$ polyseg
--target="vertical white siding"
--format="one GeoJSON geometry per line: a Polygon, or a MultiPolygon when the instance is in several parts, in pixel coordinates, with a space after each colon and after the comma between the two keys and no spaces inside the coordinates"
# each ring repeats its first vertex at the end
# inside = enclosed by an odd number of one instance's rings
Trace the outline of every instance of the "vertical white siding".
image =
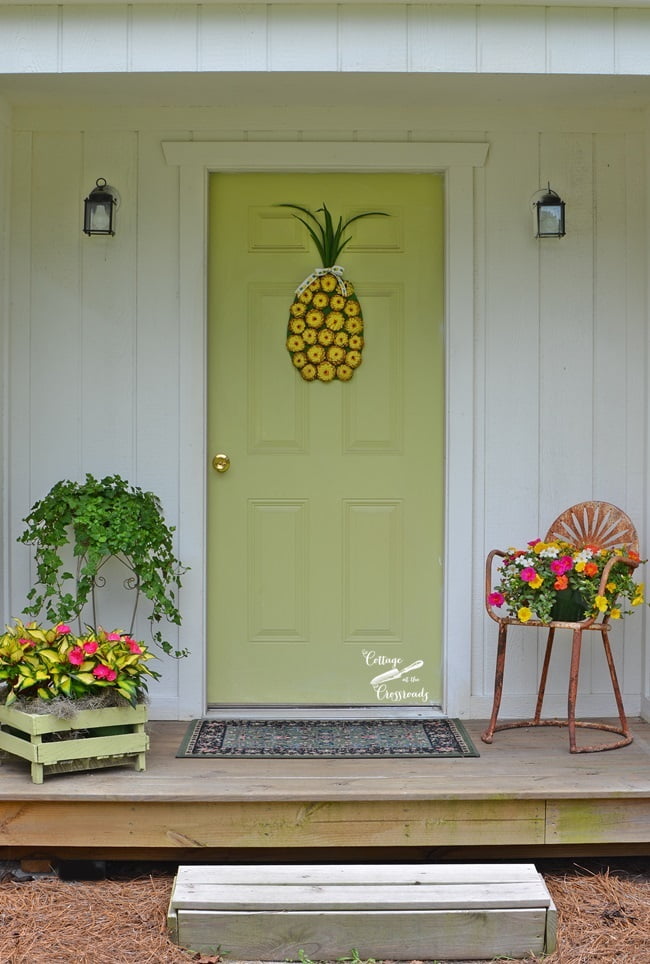
{"type": "MultiPolygon", "coordinates": [[[[584,115],[563,113],[561,130],[549,114],[533,123],[527,112],[485,114],[481,133],[450,111],[437,123],[418,111],[368,111],[363,118],[364,129],[353,134],[352,111],[323,109],[307,130],[289,108],[269,121],[275,138],[314,140],[328,130],[333,140],[480,139],[491,143],[487,165],[475,174],[477,257],[475,323],[475,446],[472,466],[474,554],[468,562],[468,592],[473,618],[471,700],[451,712],[485,716],[490,702],[496,632],[483,613],[483,561],[486,551],[541,535],[557,513],[574,501],[597,497],[618,503],[632,514],[645,537],[646,477],[646,336],[645,137],[637,115],[600,112],[596,130],[585,129],[584,115]],[[549,181],[567,201],[567,237],[561,241],[536,241],[532,236],[532,194],[549,181]]],[[[170,523],[182,525],[180,439],[190,431],[199,439],[203,427],[182,424],[179,405],[180,367],[190,348],[202,366],[201,346],[189,345],[178,316],[180,190],[178,169],[166,166],[159,144],[168,140],[264,139],[256,108],[243,108],[235,115],[243,130],[235,131],[234,114],[225,111],[129,112],[129,121],[106,133],[74,111],[16,113],[14,125],[11,191],[11,315],[6,403],[9,407],[7,449],[9,592],[5,613],[19,613],[29,582],[29,550],[15,542],[28,506],[59,478],[117,472],[160,494],[170,523]],[[85,238],[81,232],[81,202],[97,177],[105,177],[121,194],[116,239],[85,238]]],[[[506,713],[531,704],[539,656],[529,632],[525,641],[514,636],[506,686],[506,713]]],[[[639,712],[645,617],[637,616],[616,631],[628,712],[639,712]]],[[[582,683],[585,712],[602,713],[610,708],[601,656],[585,659],[582,683]]],[[[164,680],[154,688],[153,715],[175,716],[183,664],[166,666],[164,680]]],[[[196,547],[185,598],[201,605],[201,547],[196,547]]],[[[562,713],[566,689],[560,654],[548,707],[562,713]]],[[[216,29],[221,16],[212,7],[205,12],[221,42],[220,56],[230,56],[226,33],[216,29]]],[[[240,8],[255,46],[259,8],[240,8]]],[[[274,27],[280,26],[284,8],[278,7],[274,27]]],[[[180,638],[195,650],[202,642],[180,638]]],[[[396,57],[404,50],[397,32],[396,57]]],[[[203,49],[204,60],[219,45],[203,49]]]]}
{"type": "Polygon", "coordinates": [[[645,74],[649,73],[650,11],[640,8],[524,5],[365,3],[250,4],[174,3],[60,5],[0,4],[0,62],[4,73],[181,70],[374,70],[580,74],[645,74]],[[324,31],[318,43],[305,42],[316,24],[324,31]]]}
{"type": "MultiPolygon", "coordinates": [[[[9,108],[0,97],[0,343],[0,385],[4,385],[9,361],[8,315],[10,299],[8,282],[9,222],[10,175],[11,117],[9,108]]],[[[8,491],[6,473],[0,470],[0,546],[6,545],[8,509],[6,496],[8,491]]],[[[6,465],[6,425],[8,414],[5,392],[0,391],[0,465],[6,465]]],[[[0,611],[5,611],[7,599],[8,569],[4,552],[0,550],[0,611]]]]}

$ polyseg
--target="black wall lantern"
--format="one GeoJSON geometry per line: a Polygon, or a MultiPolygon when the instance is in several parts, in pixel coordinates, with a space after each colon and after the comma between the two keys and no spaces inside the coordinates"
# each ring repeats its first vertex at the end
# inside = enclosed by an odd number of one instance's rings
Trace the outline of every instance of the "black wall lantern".
{"type": "Polygon", "coordinates": [[[535,214],[535,229],[537,238],[560,238],[565,236],[565,203],[556,192],[551,189],[549,183],[547,189],[534,204],[535,214]]]}
{"type": "Polygon", "coordinates": [[[105,179],[98,177],[96,184],[84,201],[84,225],[83,230],[88,236],[95,235],[115,235],[115,213],[118,203],[117,192],[106,183],[105,179]]]}

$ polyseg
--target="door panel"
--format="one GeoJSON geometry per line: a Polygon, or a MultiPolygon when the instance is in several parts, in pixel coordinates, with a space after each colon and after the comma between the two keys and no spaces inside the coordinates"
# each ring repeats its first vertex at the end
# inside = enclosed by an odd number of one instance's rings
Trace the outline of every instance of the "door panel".
{"type": "Polygon", "coordinates": [[[288,175],[242,174],[211,177],[208,366],[208,440],[210,453],[225,452],[232,463],[223,475],[208,469],[208,699],[211,704],[417,705],[441,701],[441,666],[444,418],[443,259],[443,179],[430,175],[288,175]],[[351,226],[352,240],[339,259],[359,298],[364,318],[363,362],[350,382],[303,382],[284,346],[289,309],[296,287],[320,262],[304,227],[279,202],[297,203],[316,210],[325,199],[334,216],[346,218],[365,210],[386,210],[391,217],[363,219],[351,226]]]}

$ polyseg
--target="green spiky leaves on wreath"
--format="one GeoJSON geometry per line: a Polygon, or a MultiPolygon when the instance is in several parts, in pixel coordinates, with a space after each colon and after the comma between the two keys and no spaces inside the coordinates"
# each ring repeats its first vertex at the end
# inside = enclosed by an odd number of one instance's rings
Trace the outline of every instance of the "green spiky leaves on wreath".
{"type": "Polygon", "coordinates": [[[343,280],[343,268],[336,264],[339,255],[352,238],[343,236],[346,230],[354,221],[371,216],[388,216],[386,212],[374,211],[360,213],[344,221],[340,216],[335,227],[330,211],[325,204],[314,213],[306,207],[290,203],[280,205],[303,213],[292,215],[305,226],[314,242],[322,262],[322,267],[316,269],[297,288],[294,300],[290,308],[286,344],[294,366],[305,381],[349,381],[361,363],[364,343],[364,326],[360,304],[351,283],[343,280]],[[324,217],[319,221],[318,214],[324,217]]]}

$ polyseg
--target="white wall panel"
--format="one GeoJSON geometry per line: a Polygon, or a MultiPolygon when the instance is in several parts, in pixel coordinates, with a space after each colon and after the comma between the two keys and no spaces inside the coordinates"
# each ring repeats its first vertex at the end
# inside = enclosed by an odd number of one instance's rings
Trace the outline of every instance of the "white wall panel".
{"type": "Polygon", "coordinates": [[[403,71],[407,69],[407,7],[398,5],[388,5],[377,8],[361,5],[345,5],[340,7],[340,36],[339,69],[343,71],[403,71]]]}
{"type": "MultiPolygon", "coordinates": [[[[317,5],[303,9],[297,17],[294,5],[275,5],[268,10],[269,22],[269,69],[284,71],[306,70],[327,71],[335,71],[339,68],[338,31],[338,7],[331,5],[317,5]]],[[[327,103],[327,85],[325,81],[323,91],[323,101],[327,103]]]]}
{"type": "Polygon", "coordinates": [[[24,73],[57,72],[59,68],[59,12],[57,7],[22,7],[0,6],[0,63],[4,73],[24,73]]]}
{"type": "Polygon", "coordinates": [[[478,57],[478,64],[480,72],[495,73],[522,73],[535,72],[544,73],[546,66],[546,13],[543,7],[532,7],[518,12],[517,18],[513,18],[511,7],[499,7],[479,8],[478,23],[479,48],[478,57]]]}
{"type": "Polygon", "coordinates": [[[129,5],[119,3],[64,5],[0,4],[0,62],[4,73],[187,70],[268,70],[270,55],[274,69],[362,71],[427,71],[583,74],[650,73],[650,16],[647,10],[608,7],[476,4],[359,3],[243,4],[148,3],[129,5]],[[324,33],[311,32],[314,24],[324,33]]]}
{"type": "MultiPolygon", "coordinates": [[[[585,115],[564,113],[555,126],[549,113],[538,128],[528,112],[483,112],[487,133],[463,128],[454,138],[490,141],[488,163],[474,178],[478,274],[466,282],[474,287],[477,308],[474,324],[476,371],[466,373],[476,390],[474,462],[464,467],[473,488],[474,554],[470,587],[474,625],[471,700],[452,711],[485,716],[489,707],[497,627],[482,613],[483,561],[486,550],[537,536],[571,502],[592,497],[612,500],[630,511],[645,535],[646,366],[644,185],[646,144],[632,117],[600,113],[598,131],[584,131],[585,115]],[[567,201],[568,236],[561,241],[536,241],[532,236],[531,197],[548,179],[567,201]]],[[[122,129],[85,129],[73,111],[56,116],[17,111],[14,122],[11,203],[11,326],[7,367],[7,551],[11,560],[9,613],[18,613],[29,584],[29,550],[14,543],[29,505],[58,478],[79,477],[86,471],[118,471],[159,493],[192,569],[187,575],[180,605],[202,606],[201,547],[184,542],[184,501],[193,484],[179,461],[180,443],[189,431],[201,445],[203,426],[184,424],[181,371],[203,363],[202,346],[184,327],[178,300],[180,200],[184,188],[176,168],[165,164],[160,141],[234,139],[232,115],[192,110],[168,115],[197,122],[195,131],[180,122],[153,130],[150,112],[131,109],[122,129]],[[85,238],[81,232],[81,200],[100,175],[116,186],[122,197],[115,239],[85,238]],[[43,209],[39,199],[56,183],[53,206],[43,209]]],[[[537,646],[514,636],[506,686],[505,711],[511,714],[530,704],[538,663],[537,646]]],[[[615,629],[628,711],[637,712],[643,656],[643,615],[615,629]]],[[[152,688],[155,715],[174,716],[188,665],[165,665],[165,679],[152,688]]],[[[609,706],[600,658],[586,659],[583,684],[586,712],[598,713],[609,706]]],[[[561,646],[550,686],[550,711],[561,712],[567,697],[561,646]]],[[[348,108],[319,119],[335,140],[353,140],[348,108]]],[[[385,137],[409,137],[409,111],[385,110],[385,137]]],[[[300,138],[298,111],[285,110],[274,137],[300,138]]],[[[421,112],[411,112],[423,140],[445,139],[449,129],[423,125],[421,112]]],[[[361,138],[377,134],[380,112],[365,115],[361,138]]],[[[260,109],[241,107],[238,119],[244,129],[260,109]]],[[[202,499],[203,479],[194,480],[195,501],[202,499]]],[[[266,139],[258,128],[247,139],[266,139]]],[[[180,636],[182,645],[202,646],[180,636]]],[[[464,270],[456,256],[454,271],[464,270]]]]}
{"type": "Polygon", "coordinates": [[[648,31],[650,31],[650,9],[641,10],[637,9],[620,8],[615,11],[615,60],[616,72],[622,74],[647,74],[650,70],[650,47],[648,43],[648,31]]]}
{"type": "Polygon", "coordinates": [[[124,70],[127,60],[127,44],[128,32],[127,5],[122,6],[89,8],[84,6],[63,7],[61,11],[62,22],[61,35],[61,71],[86,72],[124,70]]]}
{"type": "Polygon", "coordinates": [[[552,73],[585,74],[613,73],[615,69],[614,60],[614,9],[593,10],[582,8],[549,8],[547,12],[548,48],[548,71],[552,73]]]}
{"type": "MultiPolygon", "coordinates": [[[[9,344],[8,315],[10,302],[8,281],[10,186],[11,156],[11,116],[8,106],[0,98],[0,293],[0,376],[0,386],[6,383],[9,361],[9,344]]],[[[5,472],[0,472],[0,611],[6,611],[8,592],[8,559],[6,534],[8,530],[8,506],[7,502],[8,482],[5,472]]],[[[0,465],[7,465],[7,418],[8,412],[5,394],[0,391],[0,465]]]]}
{"type": "Polygon", "coordinates": [[[265,69],[267,65],[267,7],[262,5],[244,4],[235,7],[210,4],[203,6],[201,13],[199,37],[199,69],[208,71],[217,70],[227,71],[265,69]]]}
{"type": "Polygon", "coordinates": [[[129,37],[130,47],[128,69],[135,71],[170,70],[197,70],[198,58],[198,7],[190,6],[161,6],[153,5],[129,7],[130,27],[129,37]]]}

